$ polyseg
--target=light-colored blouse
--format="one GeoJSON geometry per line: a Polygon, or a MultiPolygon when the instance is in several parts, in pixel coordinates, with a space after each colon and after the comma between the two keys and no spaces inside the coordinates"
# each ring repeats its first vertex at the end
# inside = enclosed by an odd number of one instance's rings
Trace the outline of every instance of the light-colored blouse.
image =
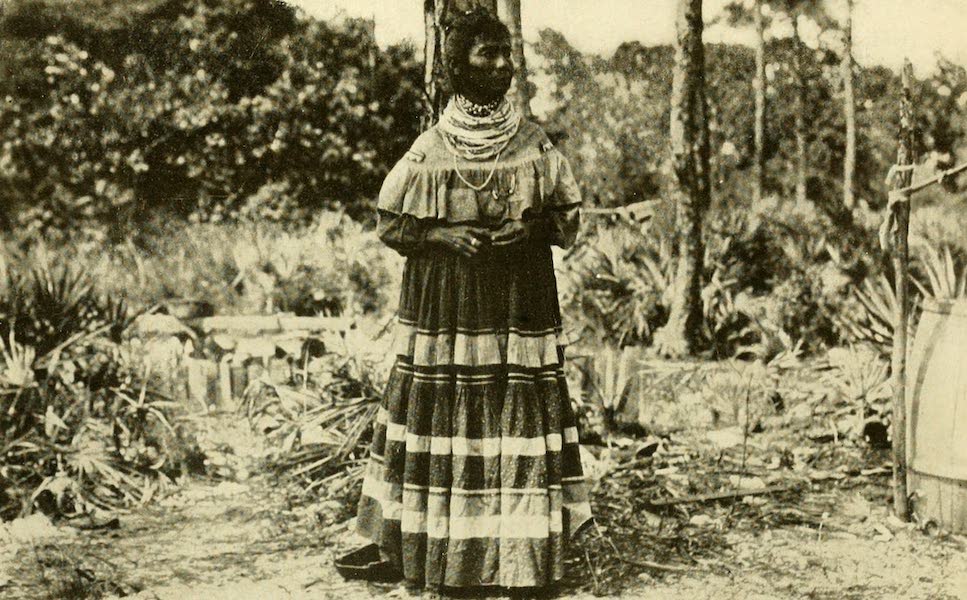
{"type": "Polygon", "coordinates": [[[577,233],[581,196],[567,159],[553,145],[539,126],[525,120],[508,146],[495,160],[471,161],[456,157],[448,151],[436,126],[423,133],[385,178],[377,206],[379,219],[378,232],[382,240],[405,255],[421,251],[426,231],[432,226],[447,223],[472,223],[495,229],[508,220],[532,221],[532,236],[565,248],[572,244],[577,233]]]}

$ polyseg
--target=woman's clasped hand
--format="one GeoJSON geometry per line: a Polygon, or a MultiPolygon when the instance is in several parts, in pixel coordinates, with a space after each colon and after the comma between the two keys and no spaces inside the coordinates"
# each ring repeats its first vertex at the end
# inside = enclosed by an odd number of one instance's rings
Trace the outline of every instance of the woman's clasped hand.
{"type": "Polygon", "coordinates": [[[521,241],[527,238],[529,231],[528,225],[520,221],[508,221],[501,226],[494,230],[472,225],[447,225],[435,227],[428,231],[426,241],[444,246],[467,257],[474,257],[478,251],[486,245],[505,246],[521,241]]]}

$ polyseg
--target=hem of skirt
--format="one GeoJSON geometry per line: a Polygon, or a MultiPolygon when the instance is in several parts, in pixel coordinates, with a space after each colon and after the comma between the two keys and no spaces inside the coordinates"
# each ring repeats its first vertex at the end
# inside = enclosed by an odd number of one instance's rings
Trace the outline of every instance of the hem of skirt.
{"type": "Polygon", "coordinates": [[[546,589],[560,584],[564,581],[564,576],[554,579],[549,582],[541,584],[519,584],[511,585],[496,583],[480,583],[463,585],[441,584],[426,584],[423,580],[418,580],[403,579],[408,584],[429,589],[460,590],[466,591],[475,590],[481,590],[504,589],[508,590],[525,589],[546,589]]]}
{"type": "MultiPolygon", "coordinates": [[[[543,589],[552,587],[561,583],[565,575],[545,583],[517,584],[512,585],[497,583],[479,583],[463,585],[441,584],[428,584],[423,580],[416,580],[403,577],[402,580],[411,585],[436,589],[458,589],[462,590],[485,589],[543,589]]],[[[567,535],[567,542],[569,543],[594,524],[594,515],[589,515],[577,524],[567,535]]],[[[380,536],[374,535],[370,532],[365,530],[358,519],[356,525],[356,533],[361,537],[379,546],[381,555],[383,555],[380,536]]]]}

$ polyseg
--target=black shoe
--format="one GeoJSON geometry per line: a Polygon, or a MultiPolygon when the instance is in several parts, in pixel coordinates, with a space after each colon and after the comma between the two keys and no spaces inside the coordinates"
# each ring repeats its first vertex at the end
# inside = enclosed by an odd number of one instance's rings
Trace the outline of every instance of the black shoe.
{"type": "Polygon", "coordinates": [[[393,583],[402,579],[402,574],[389,562],[381,558],[378,545],[371,544],[346,554],[335,561],[335,569],[346,579],[357,579],[381,583],[393,583]]]}

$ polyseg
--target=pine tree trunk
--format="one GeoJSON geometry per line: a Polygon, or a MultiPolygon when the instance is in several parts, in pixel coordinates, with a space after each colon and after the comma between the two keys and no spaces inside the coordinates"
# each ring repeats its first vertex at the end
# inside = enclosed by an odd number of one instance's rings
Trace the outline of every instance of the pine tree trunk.
{"type": "Polygon", "coordinates": [[[852,210],[856,204],[854,193],[854,179],[856,163],[856,122],[852,46],[852,20],[853,0],[847,0],[847,14],[844,32],[845,45],[841,68],[843,81],[846,134],[846,144],[844,160],[844,179],[843,184],[844,204],[847,209],[852,210]]]}
{"type": "Polygon", "coordinates": [[[497,15],[497,0],[424,0],[424,20],[425,28],[424,67],[425,111],[423,129],[427,129],[439,120],[439,116],[447,101],[445,80],[446,76],[443,64],[443,51],[445,24],[453,14],[476,8],[483,8],[497,15]]]}
{"type": "Polygon", "coordinates": [[[677,203],[678,264],[671,302],[669,321],[654,337],[658,352],[666,356],[677,357],[693,354],[697,349],[702,318],[701,292],[704,250],[702,232],[704,215],[710,202],[708,107],[705,94],[705,62],[703,42],[702,0],[679,0],[676,27],[675,61],[671,100],[671,146],[674,177],[671,192],[677,203]]]}
{"type": "Polygon", "coordinates": [[[424,0],[425,43],[424,52],[424,71],[425,111],[422,125],[422,129],[426,130],[438,121],[440,113],[445,104],[445,74],[442,55],[443,48],[444,22],[447,6],[446,0],[424,0]]]}
{"type": "Polygon", "coordinates": [[[794,122],[794,134],[796,142],[795,187],[796,200],[800,203],[805,203],[807,199],[807,173],[808,167],[807,144],[805,115],[807,90],[803,71],[804,67],[802,57],[805,48],[801,40],[795,15],[793,15],[793,75],[795,83],[796,108],[794,122]]]}
{"type": "Polygon", "coordinates": [[[762,198],[765,176],[765,154],[764,150],[765,138],[766,102],[765,35],[764,19],[762,13],[762,0],[756,0],[754,7],[754,21],[757,36],[755,54],[755,74],[753,82],[755,101],[754,146],[754,167],[753,200],[757,205],[762,198]]]}
{"type": "Polygon", "coordinates": [[[521,10],[521,0],[500,0],[499,12],[501,19],[507,26],[511,33],[512,51],[512,56],[515,67],[515,75],[509,95],[520,112],[527,118],[532,118],[532,113],[530,107],[530,91],[528,83],[524,50],[524,42],[522,33],[521,10]]]}

